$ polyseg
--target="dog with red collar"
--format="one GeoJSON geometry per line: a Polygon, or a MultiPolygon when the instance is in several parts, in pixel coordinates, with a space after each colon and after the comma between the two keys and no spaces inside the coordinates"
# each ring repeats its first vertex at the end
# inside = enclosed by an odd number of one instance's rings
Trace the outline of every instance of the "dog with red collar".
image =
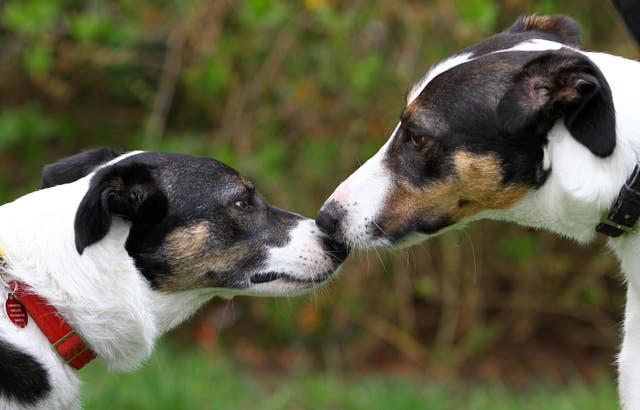
{"type": "Polygon", "coordinates": [[[0,207],[0,297],[4,308],[0,316],[0,409],[58,409],[79,408],[79,380],[74,372],[96,357],[105,361],[111,370],[134,370],[149,357],[159,336],[189,318],[194,312],[214,296],[229,298],[235,295],[260,295],[271,296],[299,294],[327,282],[347,255],[344,247],[318,230],[312,220],[271,206],[257,193],[253,184],[228,166],[209,158],[154,152],[131,152],[123,154],[103,148],[81,153],[45,167],[41,189],[0,207]]]}
{"type": "Polygon", "coordinates": [[[410,89],[398,124],[388,140],[378,152],[337,187],[316,216],[319,227],[350,247],[367,248],[415,243],[483,218],[509,221],[532,227],[547,229],[583,243],[593,240],[598,231],[610,236],[609,244],[620,260],[628,286],[623,342],[619,357],[619,391],[623,408],[629,410],[640,409],[640,237],[634,228],[640,212],[640,183],[638,162],[640,158],[640,128],[636,103],[640,90],[640,63],[613,55],[581,50],[579,25],[569,17],[558,15],[533,15],[520,18],[508,29],[467,48],[434,66],[410,89]]]}

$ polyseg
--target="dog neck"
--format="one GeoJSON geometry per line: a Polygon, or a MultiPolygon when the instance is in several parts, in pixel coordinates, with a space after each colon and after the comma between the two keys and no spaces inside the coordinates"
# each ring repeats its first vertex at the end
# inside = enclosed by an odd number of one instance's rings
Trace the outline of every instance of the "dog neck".
{"type": "Polygon", "coordinates": [[[520,201],[508,210],[488,211],[478,216],[487,218],[511,221],[522,225],[549,230],[582,243],[589,242],[596,237],[595,228],[603,216],[607,214],[626,180],[633,170],[640,157],[640,136],[635,109],[635,101],[640,89],[640,83],[631,81],[640,69],[640,63],[619,57],[601,53],[585,53],[596,63],[607,79],[611,88],[616,112],[616,147],[613,153],[605,158],[599,158],[572,137],[562,120],[558,121],[548,134],[548,143],[545,149],[545,166],[551,171],[547,180],[540,188],[531,191],[520,201]]]}
{"type": "Polygon", "coordinates": [[[109,234],[102,240],[86,249],[80,256],[75,247],[73,228],[76,210],[89,185],[89,176],[73,183],[31,193],[13,202],[0,207],[0,240],[4,245],[10,264],[9,279],[24,281],[53,306],[83,338],[97,355],[105,360],[111,369],[120,370],[135,368],[151,354],[155,341],[159,335],[182,322],[213,296],[210,291],[189,291],[178,294],[163,294],[153,290],[136,268],[133,259],[127,254],[124,245],[129,232],[129,223],[119,218],[114,218],[109,234]]]}

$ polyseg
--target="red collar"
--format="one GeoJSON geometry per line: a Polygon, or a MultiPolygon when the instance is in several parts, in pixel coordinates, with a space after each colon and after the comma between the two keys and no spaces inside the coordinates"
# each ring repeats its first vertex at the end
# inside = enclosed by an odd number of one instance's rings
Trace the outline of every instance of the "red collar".
{"type": "Polygon", "coordinates": [[[31,289],[25,283],[17,281],[11,281],[9,285],[14,295],[24,306],[29,314],[54,347],[65,362],[75,369],[78,370],[91,361],[96,357],[95,353],[90,350],[82,339],[58,313],[56,309],[39,296],[31,291],[31,289]]]}

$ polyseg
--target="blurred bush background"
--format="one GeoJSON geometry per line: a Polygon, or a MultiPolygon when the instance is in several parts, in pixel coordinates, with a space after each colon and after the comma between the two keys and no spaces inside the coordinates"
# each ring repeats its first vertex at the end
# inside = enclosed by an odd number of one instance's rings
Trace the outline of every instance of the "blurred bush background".
{"type": "MultiPolygon", "coordinates": [[[[36,188],[42,164],[96,145],[181,152],[216,157],[253,179],[264,196],[273,203],[312,217],[336,185],[377,150],[397,123],[407,89],[434,63],[461,48],[509,26],[518,15],[534,12],[570,14],[582,24],[584,47],[637,58],[637,49],[608,0],[444,0],[422,1],[370,0],[339,1],[201,0],[169,1],[5,0],[0,3],[0,201],[5,202],[36,188]]],[[[185,350],[196,344],[212,357],[225,357],[256,374],[286,373],[303,369],[340,374],[376,373],[414,375],[441,381],[501,381],[518,388],[536,380],[564,384],[576,377],[588,381],[612,378],[625,297],[615,258],[603,249],[604,240],[585,248],[545,233],[489,222],[479,223],[405,251],[357,253],[349,257],[338,280],[309,296],[284,299],[235,298],[231,301],[215,300],[193,320],[169,336],[185,350]]]]}

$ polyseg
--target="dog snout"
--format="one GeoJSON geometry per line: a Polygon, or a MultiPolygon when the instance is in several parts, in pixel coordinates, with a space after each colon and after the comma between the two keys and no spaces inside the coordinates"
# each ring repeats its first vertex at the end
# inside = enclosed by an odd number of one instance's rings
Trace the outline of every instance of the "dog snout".
{"type": "Polygon", "coordinates": [[[328,235],[333,236],[336,234],[340,219],[341,210],[336,201],[332,200],[323,206],[318,213],[316,219],[316,224],[322,231],[328,235]]]}
{"type": "Polygon", "coordinates": [[[349,252],[346,245],[330,237],[324,237],[322,240],[324,249],[327,253],[333,262],[336,266],[341,264],[347,257],[349,252]]]}

